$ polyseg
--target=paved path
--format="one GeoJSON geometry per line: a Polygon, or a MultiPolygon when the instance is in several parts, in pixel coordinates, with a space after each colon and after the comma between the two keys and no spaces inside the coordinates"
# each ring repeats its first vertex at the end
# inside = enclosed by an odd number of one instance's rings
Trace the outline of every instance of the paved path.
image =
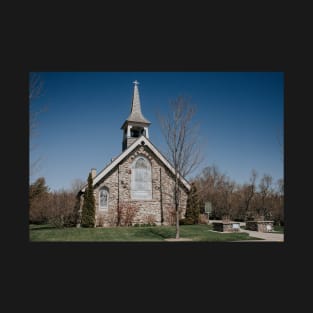
{"type": "MultiPolygon", "coordinates": [[[[239,231],[244,232],[245,232],[249,234],[249,236],[262,239],[264,240],[257,240],[255,241],[261,242],[266,241],[279,242],[283,242],[284,240],[284,235],[285,234],[277,233],[267,232],[269,233],[261,232],[254,231],[242,229],[239,231]]],[[[247,240],[247,242],[250,241],[252,240],[247,240]]],[[[246,240],[241,240],[244,241],[246,240]]]]}

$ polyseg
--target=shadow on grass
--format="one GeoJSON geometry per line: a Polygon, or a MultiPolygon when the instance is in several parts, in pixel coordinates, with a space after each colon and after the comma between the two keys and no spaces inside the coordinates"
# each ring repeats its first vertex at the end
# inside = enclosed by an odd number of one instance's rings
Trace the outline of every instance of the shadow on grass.
{"type": "Polygon", "coordinates": [[[56,227],[50,226],[48,227],[42,228],[44,227],[32,228],[29,230],[33,231],[44,230],[57,229],[56,227]]]}
{"type": "Polygon", "coordinates": [[[174,228],[151,228],[150,227],[149,232],[163,239],[166,239],[171,238],[175,235],[175,231],[174,228]]]}
{"type": "Polygon", "coordinates": [[[58,228],[50,224],[32,224],[30,225],[29,226],[29,230],[33,231],[34,230],[45,230],[56,229],[58,228]]]}

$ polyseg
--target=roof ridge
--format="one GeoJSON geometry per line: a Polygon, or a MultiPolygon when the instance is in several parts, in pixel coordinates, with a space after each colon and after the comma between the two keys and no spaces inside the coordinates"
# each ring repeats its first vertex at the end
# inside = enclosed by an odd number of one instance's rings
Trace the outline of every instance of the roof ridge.
{"type": "MultiPolygon", "coordinates": [[[[143,135],[142,135],[135,141],[125,150],[115,158],[115,159],[99,172],[93,180],[93,185],[95,185],[99,181],[107,174],[106,171],[110,172],[109,171],[109,168],[112,167],[110,170],[114,168],[116,166],[131,152],[138,146],[140,145],[140,141],[144,140],[143,139],[147,141],[148,147],[173,174],[173,167],[169,161],[167,159],[151,142],[148,138],[143,135]],[[150,145],[151,147],[148,146],[150,145]]],[[[178,173],[179,177],[179,179],[188,190],[190,188],[190,184],[183,176],[178,173]]],[[[80,191],[80,192],[84,192],[87,185],[85,185],[80,191]]]]}

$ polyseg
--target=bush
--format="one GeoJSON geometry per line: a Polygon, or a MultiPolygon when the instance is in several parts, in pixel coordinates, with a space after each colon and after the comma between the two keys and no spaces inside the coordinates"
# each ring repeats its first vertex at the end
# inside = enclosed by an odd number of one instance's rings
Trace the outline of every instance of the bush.
{"type": "Polygon", "coordinates": [[[180,219],[179,224],[182,225],[191,225],[195,224],[193,219],[191,218],[187,218],[183,219],[180,219]]]}
{"type": "Polygon", "coordinates": [[[123,202],[118,205],[116,213],[112,212],[111,220],[115,222],[117,227],[118,226],[131,226],[135,217],[136,213],[138,212],[138,208],[132,204],[130,203],[123,202]]]}
{"type": "Polygon", "coordinates": [[[147,215],[144,220],[145,220],[144,224],[151,226],[157,225],[156,224],[156,220],[155,215],[151,214],[149,215],[147,215]]]}

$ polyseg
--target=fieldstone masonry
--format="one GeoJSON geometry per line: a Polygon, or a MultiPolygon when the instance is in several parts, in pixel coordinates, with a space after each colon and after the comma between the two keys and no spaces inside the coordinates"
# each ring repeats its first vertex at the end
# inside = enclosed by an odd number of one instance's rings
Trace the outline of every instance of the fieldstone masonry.
{"type": "Polygon", "coordinates": [[[273,231],[273,226],[274,222],[272,221],[246,221],[246,229],[249,230],[263,232],[269,232],[273,231]]]}
{"type": "Polygon", "coordinates": [[[239,223],[228,221],[223,221],[219,222],[213,222],[213,229],[214,231],[225,232],[237,232],[240,230],[240,226],[239,223]]]}
{"type": "MultiPolygon", "coordinates": [[[[147,146],[139,146],[130,154],[116,167],[94,186],[96,203],[96,220],[101,221],[102,226],[108,226],[114,224],[112,219],[116,213],[118,205],[123,203],[130,204],[138,209],[132,224],[145,224],[149,222],[153,222],[159,226],[161,223],[161,218],[163,214],[163,224],[167,225],[175,223],[175,210],[173,198],[174,176],[152,152],[147,146]],[[143,156],[151,162],[152,180],[152,200],[135,200],[131,199],[131,173],[132,163],[137,156],[143,156]],[[104,187],[109,191],[108,206],[108,210],[99,210],[99,189],[104,187]]],[[[188,190],[180,184],[181,202],[180,206],[181,210],[180,215],[184,216],[186,208],[188,190]]]]}

